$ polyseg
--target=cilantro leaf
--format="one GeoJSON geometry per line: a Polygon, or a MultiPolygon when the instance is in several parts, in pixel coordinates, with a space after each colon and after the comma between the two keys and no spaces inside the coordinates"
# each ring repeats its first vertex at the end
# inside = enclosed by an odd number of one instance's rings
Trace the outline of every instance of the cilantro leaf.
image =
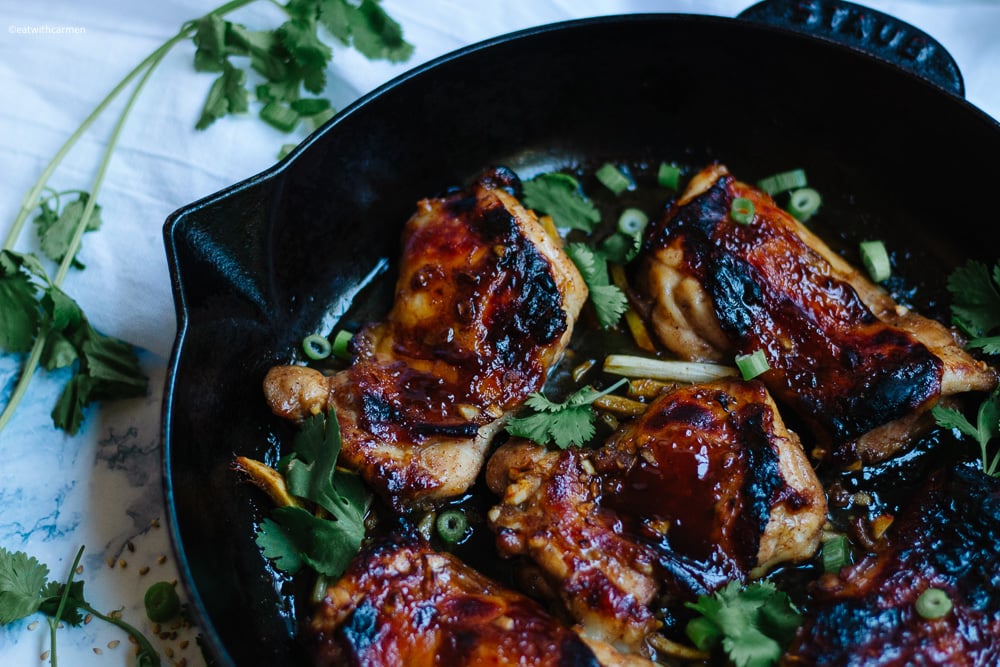
{"type": "Polygon", "coordinates": [[[583,193],[577,180],[570,175],[557,172],[552,172],[539,175],[523,183],[523,201],[526,206],[551,216],[556,226],[581,230],[588,233],[593,231],[601,219],[600,212],[583,193]]]}
{"type": "Polygon", "coordinates": [[[995,476],[1000,475],[1000,453],[996,454],[991,461],[988,448],[991,441],[1000,436],[1000,388],[991,393],[978,407],[976,425],[972,424],[959,410],[939,405],[933,407],[931,412],[937,424],[944,428],[957,430],[962,434],[975,440],[979,446],[983,471],[988,475],[995,476]]]}
{"type": "Polygon", "coordinates": [[[132,346],[120,340],[99,333],[92,327],[72,300],[55,287],[50,287],[48,291],[59,301],[66,301],[75,306],[78,316],[69,316],[63,329],[53,327],[48,333],[41,361],[44,368],[55,368],[78,362],[75,373],[65,386],[51,414],[55,426],[73,434],[77,433],[84,419],[83,409],[92,402],[105,399],[137,397],[145,395],[148,384],[132,346]]]}
{"type": "Polygon", "coordinates": [[[218,119],[228,114],[248,111],[248,92],[245,86],[246,74],[244,70],[234,67],[228,60],[223,62],[222,73],[212,84],[203,107],[202,114],[196,125],[196,129],[205,129],[218,119]]]}
{"type": "Polygon", "coordinates": [[[610,262],[623,265],[628,263],[637,256],[641,246],[641,233],[631,234],[616,232],[601,241],[597,249],[598,253],[610,262]]]}
{"type": "Polygon", "coordinates": [[[228,22],[223,19],[217,14],[208,14],[195,22],[196,32],[193,40],[197,48],[195,53],[194,66],[196,71],[203,72],[221,72],[226,62],[227,51],[227,42],[226,38],[228,22]]]}
{"type": "Polygon", "coordinates": [[[995,266],[992,275],[985,264],[970,259],[965,265],[954,270],[948,278],[947,287],[953,296],[952,309],[953,321],[961,328],[973,337],[979,338],[984,336],[1000,326],[1000,266],[1000,262],[995,266]]]}
{"type": "Polygon", "coordinates": [[[589,298],[595,309],[600,324],[604,329],[616,325],[628,307],[628,301],[621,289],[610,283],[607,267],[607,260],[593,251],[590,247],[582,243],[571,243],[566,248],[566,253],[578,268],[589,290],[589,298]]]}
{"type": "Polygon", "coordinates": [[[595,414],[590,406],[596,399],[613,391],[627,380],[623,379],[602,392],[587,386],[570,395],[563,403],[555,403],[540,393],[536,392],[529,395],[525,402],[525,406],[532,410],[533,414],[512,418],[506,426],[507,432],[516,437],[526,438],[544,446],[551,442],[561,449],[565,449],[572,445],[581,446],[591,439],[595,432],[595,414]]]}
{"type": "MultiPolygon", "coordinates": [[[[67,253],[76,229],[82,217],[88,201],[88,195],[82,192],[77,199],[69,203],[57,214],[46,202],[40,205],[41,212],[34,220],[42,252],[55,262],[61,262],[67,253]]],[[[87,232],[95,231],[101,227],[101,207],[95,203],[85,228],[87,232]]],[[[84,265],[74,258],[73,267],[83,269],[84,265]]]]}
{"type": "Polygon", "coordinates": [[[687,624],[686,632],[699,649],[708,650],[719,643],[737,667],[767,667],[777,663],[802,619],[785,593],[779,591],[769,582],[755,582],[743,588],[735,580],[714,594],[699,596],[697,602],[685,605],[701,614],[687,624]]]}
{"type": "Polygon", "coordinates": [[[42,602],[41,592],[46,583],[49,572],[47,566],[23,552],[11,552],[0,546],[0,625],[4,625],[28,616],[37,611],[42,602]]]}
{"type": "MultiPolygon", "coordinates": [[[[68,592],[66,604],[59,619],[71,626],[79,626],[83,621],[83,615],[80,610],[87,605],[83,591],[84,581],[73,581],[68,592]]],[[[57,613],[65,587],[65,583],[55,582],[48,582],[41,592],[43,599],[39,607],[39,611],[50,617],[55,617],[57,613]]]]}
{"type": "Polygon", "coordinates": [[[345,0],[322,0],[320,7],[319,19],[332,35],[346,45],[351,45],[369,59],[385,59],[391,62],[403,62],[413,54],[413,46],[404,40],[401,26],[395,21],[373,0],[363,0],[357,5],[345,0]]]}
{"type": "Polygon", "coordinates": [[[32,280],[25,263],[24,256],[4,249],[0,254],[0,332],[0,348],[12,353],[25,352],[31,349],[34,338],[39,329],[42,315],[37,304],[38,286],[32,280]]]}
{"type": "Polygon", "coordinates": [[[275,561],[277,567],[291,573],[306,565],[327,576],[339,576],[359,549],[365,532],[364,515],[367,493],[358,475],[338,470],[336,464],[341,448],[340,430],[335,411],[331,409],[328,415],[316,415],[304,422],[293,443],[294,451],[284,461],[283,470],[288,491],[293,495],[316,503],[331,515],[330,519],[318,518],[300,507],[291,506],[275,509],[271,519],[261,523],[256,540],[265,556],[275,561]]]}

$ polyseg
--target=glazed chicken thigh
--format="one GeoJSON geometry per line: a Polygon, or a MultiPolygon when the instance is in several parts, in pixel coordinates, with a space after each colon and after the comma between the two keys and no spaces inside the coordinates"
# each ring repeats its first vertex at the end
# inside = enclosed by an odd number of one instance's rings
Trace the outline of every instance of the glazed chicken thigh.
{"type": "Polygon", "coordinates": [[[811,427],[821,448],[843,464],[884,459],[895,454],[922,423],[930,422],[928,412],[942,398],[963,392],[991,390],[997,382],[994,370],[968,356],[945,326],[905,309],[851,266],[762,191],[736,180],[722,165],[712,165],[694,176],[682,197],[647,231],[637,282],[652,304],[650,318],[657,336],[665,346],[686,360],[724,360],[761,349],[771,366],[762,378],[776,398],[793,409],[811,427]],[[736,197],[748,198],[756,210],[749,224],[738,224],[729,213],[736,197]]]}
{"type": "Polygon", "coordinates": [[[446,665],[450,667],[477,666],[532,665],[538,667],[596,667],[600,664],[586,644],[572,631],[528,598],[503,588],[449,554],[435,551],[411,529],[403,528],[390,537],[366,547],[339,581],[328,587],[306,630],[314,665],[382,667],[446,665]]]}
{"type": "Polygon", "coordinates": [[[588,291],[583,280],[560,246],[510,192],[518,186],[515,175],[495,169],[466,190],[419,202],[416,214],[406,223],[394,305],[384,321],[364,327],[351,341],[355,360],[349,369],[328,377],[300,365],[273,368],[264,380],[265,395],[273,413],[294,420],[335,408],[344,441],[339,463],[357,472],[398,511],[464,492],[472,484],[482,466],[489,442],[506,417],[528,394],[541,388],[549,368],[562,355],[588,291]]]}
{"type": "Polygon", "coordinates": [[[786,429],[762,383],[733,381],[679,388],[655,400],[644,414],[619,429],[601,448],[552,451],[520,440],[503,445],[487,464],[487,483],[503,500],[488,515],[502,556],[525,556],[539,567],[584,635],[635,653],[643,653],[644,641],[661,626],[653,607],[675,605],[720,588],[729,581],[757,577],[779,563],[809,559],[816,551],[826,515],[825,495],[794,434],[786,429]]]}

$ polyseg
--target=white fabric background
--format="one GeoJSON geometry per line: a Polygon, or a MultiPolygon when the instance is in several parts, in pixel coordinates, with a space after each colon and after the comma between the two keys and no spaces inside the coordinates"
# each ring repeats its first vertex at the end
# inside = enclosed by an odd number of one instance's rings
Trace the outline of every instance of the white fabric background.
{"type": "MultiPolygon", "coordinates": [[[[97,328],[149,350],[141,358],[151,376],[151,396],[91,411],[82,434],[72,439],[52,428],[48,414],[66,376],[39,374],[12,424],[0,436],[0,547],[28,550],[52,567],[54,578],[61,578],[78,544],[88,544],[85,577],[92,602],[106,610],[124,605],[126,616],[141,626],[141,594],[150,581],[137,574],[139,558],[150,564],[170,551],[163,531],[149,530],[149,522],[161,515],[158,460],[159,414],[164,368],[176,329],[162,238],[163,219],[178,207],[261,171],[273,163],[281,144],[299,142],[307,132],[285,135],[264,125],[254,116],[224,119],[202,133],[193,129],[213,76],[192,71],[193,46],[186,42],[169,55],[150,82],[127,125],[98,199],[103,208],[104,229],[86,236],[81,256],[88,270],[72,273],[63,288],[83,306],[97,328]],[[108,568],[105,561],[134,558],[136,566],[108,568]]],[[[56,0],[25,2],[0,0],[0,236],[6,236],[24,195],[51,156],[88,113],[125,73],[177,30],[183,21],[202,15],[218,4],[185,0],[135,2],[56,0]],[[21,34],[22,27],[77,26],[84,34],[21,34]]],[[[402,65],[372,63],[345,48],[336,48],[329,94],[339,108],[408,68],[462,46],[512,30],[565,19],[627,12],[670,11],[733,16],[751,3],[738,0],[506,0],[384,0],[384,8],[403,25],[407,39],[417,47],[412,60],[402,65]]],[[[968,101],[1000,118],[1000,3],[988,1],[872,0],[866,4],[906,20],[935,36],[955,57],[965,77],[968,101]]],[[[61,658],[70,665],[128,665],[123,649],[106,648],[119,635],[93,626],[60,634],[61,658]]],[[[88,188],[120,102],[86,135],[52,180],[54,188],[88,188]]],[[[33,665],[48,645],[41,627],[31,631],[27,621],[0,630],[0,664],[33,665]]],[[[231,17],[253,28],[275,27],[282,18],[274,6],[261,1],[231,17]]],[[[5,402],[15,381],[19,358],[0,355],[0,402],[5,402]]],[[[34,250],[30,228],[16,249],[34,250]]],[[[174,576],[170,561],[157,570],[164,579],[174,576]]],[[[199,664],[200,656],[188,649],[189,664],[199,664]]]]}

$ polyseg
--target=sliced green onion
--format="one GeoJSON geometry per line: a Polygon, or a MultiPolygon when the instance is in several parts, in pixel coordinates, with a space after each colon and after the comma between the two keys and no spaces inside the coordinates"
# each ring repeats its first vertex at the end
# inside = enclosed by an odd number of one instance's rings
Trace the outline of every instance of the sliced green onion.
{"type": "Polygon", "coordinates": [[[332,346],[330,342],[326,337],[319,334],[311,334],[303,339],[302,344],[303,350],[308,358],[315,360],[321,360],[329,357],[332,351],[332,346]]]}
{"type": "Polygon", "coordinates": [[[660,164],[658,172],[658,182],[660,186],[677,190],[679,185],[681,169],[678,167],[664,162],[660,164]]]}
{"type": "Polygon", "coordinates": [[[332,353],[337,357],[346,361],[351,361],[351,355],[349,351],[349,344],[353,337],[351,332],[344,330],[339,330],[335,336],[332,347],[332,353]]]}
{"type": "Polygon", "coordinates": [[[889,278],[891,274],[891,266],[888,254],[882,241],[862,241],[859,246],[862,261],[871,278],[875,282],[881,282],[889,278]]]}
{"type": "Polygon", "coordinates": [[[772,196],[779,193],[807,186],[807,179],[804,170],[800,169],[793,170],[772,175],[757,182],[758,187],[772,196]]]}
{"type": "Polygon", "coordinates": [[[946,592],[940,589],[934,588],[929,588],[922,593],[917,599],[915,603],[915,607],[918,614],[925,619],[932,620],[941,618],[948,614],[952,608],[952,603],[946,592]]]}
{"type": "Polygon", "coordinates": [[[744,197],[735,197],[732,202],[730,212],[730,217],[736,222],[740,224],[747,225],[753,221],[755,213],[755,208],[752,201],[744,197]]]}
{"type": "Polygon", "coordinates": [[[166,581],[161,581],[151,585],[147,590],[144,596],[144,605],[147,616],[153,623],[163,623],[171,620],[177,616],[180,612],[181,605],[179,597],[173,584],[166,581]]]}
{"type": "Polygon", "coordinates": [[[668,382],[674,381],[691,383],[708,382],[738,375],[738,369],[731,367],[713,363],[671,361],[631,355],[611,354],[606,357],[603,366],[605,372],[633,378],[646,378],[668,382]]]}
{"type": "Polygon", "coordinates": [[[445,542],[449,544],[453,544],[459,541],[464,537],[468,527],[468,521],[464,513],[458,510],[447,510],[438,515],[435,525],[439,537],[445,542]]]}
{"type": "Polygon", "coordinates": [[[744,355],[736,355],[735,362],[744,380],[750,380],[771,369],[769,364],[762,350],[757,350],[752,353],[744,355]]]}
{"type": "Polygon", "coordinates": [[[289,132],[293,130],[300,120],[300,116],[295,110],[276,101],[269,102],[261,109],[260,114],[261,119],[277,129],[284,132],[289,132]]]}
{"type": "Polygon", "coordinates": [[[795,218],[803,222],[809,219],[820,207],[822,200],[820,194],[815,190],[811,188],[800,188],[790,193],[790,198],[788,212],[792,214],[795,218]]]}
{"type": "Polygon", "coordinates": [[[822,560],[825,572],[830,572],[835,573],[852,562],[849,542],[846,535],[838,535],[822,544],[822,560]]]}
{"type": "Polygon", "coordinates": [[[602,184],[617,195],[626,190],[632,189],[634,185],[633,181],[629,177],[613,164],[609,163],[605,163],[596,171],[595,175],[602,184]]]}
{"type": "Polygon", "coordinates": [[[642,233],[649,222],[649,218],[642,210],[635,208],[628,208],[623,211],[618,220],[617,227],[618,231],[629,236],[634,236],[642,233]]]}
{"type": "Polygon", "coordinates": [[[277,159],[281,160],[285,158],[289,154],[297,147],[297,144],[291,143],[287,143],[282,145],[277,155],[277,159]]]}
{"type": "Polygon", "coordinates": [[[329,100],[324,98],[303,98],[292,101],[290,105],[294,111],[303,116],[312,116],[328,110],[331,106],[329,100]]]}

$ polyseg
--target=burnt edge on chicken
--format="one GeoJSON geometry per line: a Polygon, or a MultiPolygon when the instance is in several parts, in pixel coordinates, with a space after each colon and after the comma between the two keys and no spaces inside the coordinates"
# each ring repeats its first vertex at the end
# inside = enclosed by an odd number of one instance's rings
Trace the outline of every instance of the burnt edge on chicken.
{"type": "Polygon", "coordinates": [[[815,586],[810,612],[783,661],[783,665],[860,665],[883,667],[921,664],[994,665],[1000,663],[1000,560],[996,555],[1000,539],[1000,480],[961,465],[934,473],[896,520],[884,550],[821,580],[815,586]],[[939,619],[922,619],[914,604],[921,593],[932,587],[945,591],[953,604],[951,611],[939,619]]]}

